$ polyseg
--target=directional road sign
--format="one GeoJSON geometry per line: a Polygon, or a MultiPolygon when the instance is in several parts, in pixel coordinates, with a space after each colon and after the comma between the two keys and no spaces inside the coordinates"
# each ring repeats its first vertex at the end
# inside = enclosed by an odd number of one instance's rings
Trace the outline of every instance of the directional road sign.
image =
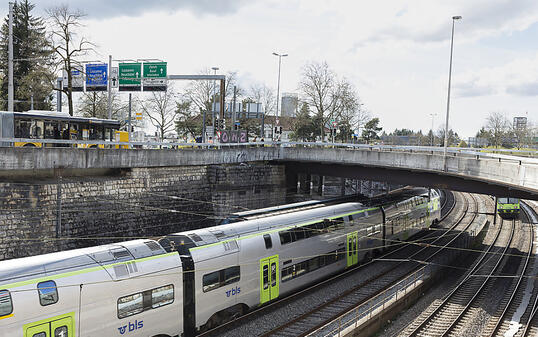
{"type": "Polygon", "coordinates": [[[165,91],[167,86],[167,62],[145,62],[143,65],[143,91],[165,91]]]}
{"type": "Polygon", "coordinates": [[[110,77],[111,85],[112,88],[117,88],[119,87],[119,83],[118,79],[119,75],[119,71],[118,67],[111,67],[110,77]]]}
{"type": "Polygon", "coordinates": [[[119,91],[141,91],[141,63],[119,63],[119,91]]]}
{"type": "MultiPolygon", "coordinates": [[[[84,78],[83,74],[82,69],[76,68],[73,67],[71,71],[72,91],[83,91],[84,87],[84,78]]],[[[63,74],[63,84],[62,84],[64,88],[67,88],[68,84],[67,72],[64,69],[63,74]]]]}
{"type": "Polygon", "coordinates": [[[108,77],[107,78],[108,72],[108,64],[104,63],[100,64],[86,64],[86,91],[107,91],[108,77]]]}

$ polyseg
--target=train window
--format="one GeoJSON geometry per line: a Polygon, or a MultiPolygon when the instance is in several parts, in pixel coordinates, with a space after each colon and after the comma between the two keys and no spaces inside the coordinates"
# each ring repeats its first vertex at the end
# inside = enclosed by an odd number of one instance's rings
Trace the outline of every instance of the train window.
{"type": "Polygon", "coordinates": [[[13,310],[12,301],[9,290],[0,290],[0,317],[3,316],[11,314],[13,310]]]}
{"type": "Polygon", "coordinates": [[[68,330],[67,326],[63,325],[65,326],[57,327],[54,331],[54,337],[68,337],[68,330]]]}
{"type": "Polygon", "coordinates": [[[289,266],[291,267],[284,268],[282,269],[281,276],[281,281],[284,282],[288,281],[288,280],[292,279],[293,275],[292,274],[293,266],[289,266]]]}
{"type": "Polygon", "coordinates": [[[217,288],[221,285],[220,284],[219,277],[220,271],[216,271],[205,275],[203,277],[203,292],[207,292],[217,288]]]}
{"type": "Polygon", "coordinates": [[[508,198],[498,198],[497,201],[498,199],[498,203],[508,203],[508,198]]]}
{"type": "Polygon", "coordinates": [[[239,266],[235,266],[225,269],[224,270],[224,284],[222,285],[226,285],[237,282],[240,280],[240,268],[239,266]]]}
{"type": "Polygon", "coordinates": [[[275,262],[271,263],[271,285],[272,287],[276,285],[276,278],[277,280],[276,271],[277,267],[275,262]]]}
{"type": "Polygon", "coordinates": [[[308,269],[309,271],[313,271],[319,268],[319,258],[315,257],[317,258],[315,258],[308,260],[308,269]]]}
{"type": "Polygon", "coordinates": [[[152,302],[151,306],[152,308],[156,308],[169,304],[173,303],[174,299],[174,289],[173,285],[167,285],[162,287],[153,289],[151,292],[151,296],[152,302]]]}
{"type": "Polygon", "coordinates": [[[44,332],[40,332],[40,333],[35,334],[31,337],[47,337],[46,333],[44,332]]]}
{"type": "Polygon", "coordinates": [[[124,318],[133,315],[137,314],[144,311],[143,301],[143,297],[142,293],[137,293],[131,295],[125,296],[118,299],[117,304],[118,314],[118,318],[124,318]]]}
{"type": "Polygon", "coordinates": [[[281,244],[286,244],[292,242],[292,237],[290,232],[288,231],[281,231],[283,232],[279,232],[279,233],[281,244]]]}
{"type": "Polygon", "coordinates": [[[56,283],[53,281],[44,281],[37,284],[40,303],[43,306],[54,304],[58,302],[58,294],[56,286],[56,283]]]}
{"type": "Polygon", "coordinates": [[[295,240],[293,241],[298,241],[304,239],[305,237],[305,233],[302,227],[298,227],[293,230],[295,236],[295,240]]]}
{"type": "Polygon", "coordinates": [[[508,203],[513,204],[517,204],[519,203],[519,199],[517,198],[509,198],[508,201],[508,203]]]}
{"type": "Polygon", "coordinates": [[[264,234],[263,237],[265,242],[265,246],[267,250],[268,249],[272,248],[272,240],[270,235],[268,234],[264,234]]]}
{"type": "Polygon", "coordinates": [[[269,266],[265,265],[263,267],[263,289],[268,289],[269,283],[269,278],[268,267],[269,266]]]}

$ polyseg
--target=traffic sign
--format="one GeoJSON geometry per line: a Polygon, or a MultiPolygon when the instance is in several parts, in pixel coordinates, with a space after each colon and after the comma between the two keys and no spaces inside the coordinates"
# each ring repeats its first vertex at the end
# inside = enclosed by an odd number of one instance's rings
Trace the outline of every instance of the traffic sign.
{"type": "Polygon", "coordinates": [[[141,91],[141,63],[119,63],[119,91],[141,91]]]}
{"type": "MultiPolygon", "coordinates": [[[[71,77],[72,91],[83,91],[84,87],[84,78],[82,70],[83,69],[72,67],[71,72],[71,77]]],[[[63,87],[67,89],[68,83],[67,73],[64,69],[63,74],[63,87]]]]}
{"type": "Polygon", "coordinates": [[[104,63],[100,64],[86,64],[86,91],[107,91],[107,86],[108,76],[107,78],[108,70],[108,64],[104,63]]]}
{"type": "Polygon", "coordinates": [[[119,75],[119,71],[118,67],[111,67],[110,77],[111,85],[112,88],[117,88],[119,87],[119,83],[118,79],[119,75]]]}
{"type": "Polygon", "coordinates": [[[167,62],[145,62],[143,65],[143,91],[165,91],[167,86],[167,62]]]}

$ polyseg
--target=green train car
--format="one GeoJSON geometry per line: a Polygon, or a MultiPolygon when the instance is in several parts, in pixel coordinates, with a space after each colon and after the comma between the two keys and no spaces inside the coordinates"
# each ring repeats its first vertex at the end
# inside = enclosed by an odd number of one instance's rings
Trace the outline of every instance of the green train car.
{"type": "Polygon", "coordinates": [[[515,218],[519,216],[520,210],[520,200],[517,198],[506,197],[497,198],[497,210],[498,214],[502,217],[509,218],[515,218]]]}

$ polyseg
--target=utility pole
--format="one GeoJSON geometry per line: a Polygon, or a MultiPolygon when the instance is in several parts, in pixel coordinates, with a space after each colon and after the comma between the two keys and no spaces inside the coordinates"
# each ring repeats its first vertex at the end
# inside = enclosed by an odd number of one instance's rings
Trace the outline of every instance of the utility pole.
{"type": "Polygon", "coordinates": [[[109,55],[108,72],[108,107],[107,105],[108,113],[108,119],[112,119],[111,97],[112,86],[110,74],[111,74],[112,62],[112,55],[109,55]]]}
{"type": "Polygon", "coordinates": [[[62,110],[62,90],[61,92],[62,86],[62,82],[63,84],[62,78],[57,78],[57,88],[56,105],[56,110],[57,112],[61,112],[62,110]]]}
{"type": "Polygon", "coordinates": [[[10,1],[9,6],[9,22],[8,27],[9,25],[8,50],[9,48],[8,55],[8,111],[14,111],[14,87],[13,76],[14,78],[13,69],[13,15],[14,3],[10,1]]]}
{"type": "MultiPolygon", "coordinates": [[[[131,142],[131,120],[132,100],[132,95],[133,94],[129,93],[129,97],[128,112],[128,141],[131,142]]],[[[130,144],[129,147],[130,149],[130,144]]]]}

